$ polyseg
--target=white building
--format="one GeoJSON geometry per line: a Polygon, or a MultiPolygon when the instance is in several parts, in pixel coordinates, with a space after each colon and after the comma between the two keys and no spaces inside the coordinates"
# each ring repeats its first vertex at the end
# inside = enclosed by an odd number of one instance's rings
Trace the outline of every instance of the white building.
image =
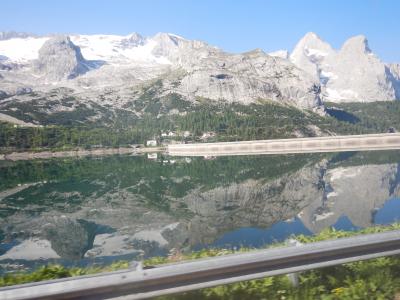
{"type": "Polygon", "coordinates": [[[157,153],[148,153],[147,156],[148,159],[151,160],[157,160],[158,156],[157,153]]]}
{"type": "Polygon", "coordinates": [[[216,133],[215,135],[215,132],[205,132],[200,138],[200,139],[205,140],[210,138],[215,137],[216,133]]]}
{"type": "Polygon", "coordinates": [[[146,142],[146,146],[151,147],[157,146],[157,141],[155,140],[149,140],[147,141],[146,142]]]}

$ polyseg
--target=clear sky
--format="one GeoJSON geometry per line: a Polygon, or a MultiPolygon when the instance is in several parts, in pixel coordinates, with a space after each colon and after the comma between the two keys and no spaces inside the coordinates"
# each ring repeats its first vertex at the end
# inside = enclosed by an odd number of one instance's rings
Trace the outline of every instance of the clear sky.
{"type": "Polygon", "coordinates": [[[190,39],[198,39],[232,52],[239,52],[260,48],[267,52],[282,49],[292,50],[298,40],[307,32],[311,31],[315,32],[334,47],[339,48],[344,41],[351,36],[361,34],[367,36],[372,50],[386,62],[400,62],[400,0],[196,0],[85,0],[1,0],[0,32],[10,30],[30,32],[38,34],[57,33],[76,33],[87,34],[100,33],[125,35],[134,32],[147,36],[160,32],[174,33],[190,39]]]}

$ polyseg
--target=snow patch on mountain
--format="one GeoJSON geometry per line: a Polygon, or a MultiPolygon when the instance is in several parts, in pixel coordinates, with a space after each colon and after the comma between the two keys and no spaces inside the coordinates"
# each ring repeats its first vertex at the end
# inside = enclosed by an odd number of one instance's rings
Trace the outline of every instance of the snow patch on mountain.
{"type": "Polygon", "coordinates": [[[80,47],[83,55],[88,59],[93,60],[104,60],[110,63],[117,64],[125,63],[144,62],[160,64],[171,64],[165,57],[157,57],[151,53],[158,43],[151,39],[146,39],[135,33],[127,36],[105,35],[79,35],[71,36],[72,42],[80,47]]]}
{"type": "Polygon", "coordinates": [[[29,61],[37,59],[39,54],[39,50],[43,45],[49,38],[47,37],[36,38],[34,37],[28,37],[26,38],[14,38],[0,41],[0,55],[5,56],[10,60],[17,63],[25,63],[29,61]]]}
{"type": "Polygon", "coordinates": [[[283,59],[287,59],[289,58],[289,54],[288,50],[279,50],[277,51],[276,51],[268,53],[268,55],[275,57],[278,57],[283,59]]]}

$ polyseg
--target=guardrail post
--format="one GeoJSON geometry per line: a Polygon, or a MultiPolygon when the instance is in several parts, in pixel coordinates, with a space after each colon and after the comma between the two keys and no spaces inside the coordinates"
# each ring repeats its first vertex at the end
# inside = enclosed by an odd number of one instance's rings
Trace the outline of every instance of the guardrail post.
{"type": "MultiPolygon", "coordinates": [[[[291,283],[294,287],[298,287],[299,283],[299,273],[297,272],[295,273],[291,273],[287,274],[287,276],[291,283]]],[[[294,246],[294,247],[302,245],[302,243],[301,243],[295,239],[290,239],[285,243],[289,246],[294,246]]]]}

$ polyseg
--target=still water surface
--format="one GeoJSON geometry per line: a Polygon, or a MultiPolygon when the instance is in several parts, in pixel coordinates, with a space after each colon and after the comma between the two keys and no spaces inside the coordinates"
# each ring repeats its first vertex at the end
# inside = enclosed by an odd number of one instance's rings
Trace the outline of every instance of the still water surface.
{"type": "Polygon", "coordinates": [[[172,251],[190,251],[208,247],[261,247],[276,241],[282,241],[294,234],[314,234],[330,227],[348,230],[396,222],[400,220],[400,151],[344,153],[205,158],[178,158],[163,156],[152,159],[142,156],[115,156],[99,158],[57,159],[38,161],[0,162],[0,273],[36,267],[50,262],[74,265],[106,264],[116,260],[166,255],[172,251]]]}

